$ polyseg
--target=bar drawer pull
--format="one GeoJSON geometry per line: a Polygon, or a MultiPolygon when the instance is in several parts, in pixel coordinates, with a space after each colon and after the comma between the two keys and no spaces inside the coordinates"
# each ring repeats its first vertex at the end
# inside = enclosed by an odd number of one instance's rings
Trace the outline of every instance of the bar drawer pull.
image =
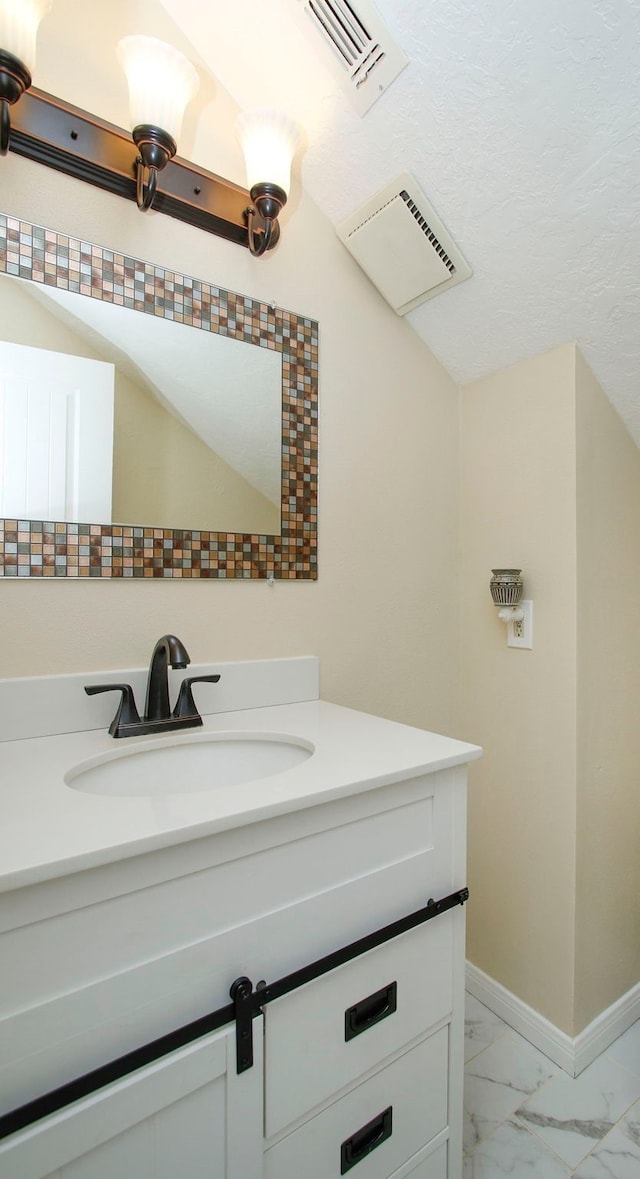
{"type": "Polygon", "coordinates": [[[359,1035],[395,1012],[397,1008],[397,982],[394,981],[375,993],[370,995],[345,1011],[345,1041],[348,1041],[359,1035]]]}
{"type": "Polygon", "coordinates": [[[392,1106],[390,1106],[373,1119],[341,1144],[341,1175],[345,1174],[391,1136],[392,1132],[392,1106]]]}

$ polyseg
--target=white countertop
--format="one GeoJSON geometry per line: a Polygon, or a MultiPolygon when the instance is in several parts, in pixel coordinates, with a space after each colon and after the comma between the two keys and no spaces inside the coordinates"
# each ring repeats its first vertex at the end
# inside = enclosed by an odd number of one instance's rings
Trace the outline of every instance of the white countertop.
{"type": "Polygon", "coordinates": [[[86,794],[65,784],[64,776],[72,767],[88,759],[139,747],[158,738],[144,736],[116,741],[103,729],[4,741],[0,748],[2,779],[0,786],[0,892],[28,885],[219,832],[470,761],[481,755],[479,747],[317,700],[205,715],[203,727],[190,732],[286,735],[315,746],[312,756],[293,769],[234,787],[221,786],[205,792],[129,798],[86,794]]]}

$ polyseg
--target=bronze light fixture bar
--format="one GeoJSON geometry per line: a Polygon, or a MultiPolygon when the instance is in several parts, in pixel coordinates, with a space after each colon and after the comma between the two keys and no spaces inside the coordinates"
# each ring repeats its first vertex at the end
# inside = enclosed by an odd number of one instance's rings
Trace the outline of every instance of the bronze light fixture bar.
{"type": "Polygon", "coordinates": [[[24,63],[14,55],[0,48],[0,155],[6,155],[10,139],[11,121],[10,109],[30,86],[32,81],[30,72],[24,63]]]}
{"type": "MultiPolygon", "coordinates": [[[[32,86],[12,108],[10,150],[20,155],[125,198],[136,201],[138,148],[132,139],[131,134],[32,86]]],[[[249,191],[174,155],[162,170],[162,181],[153,198],[153,208],[186,223],[246,247],[250,245],[247,223],[251,221],[252,242],[268,234],[270,217],[265,218],[252,202],[249,191]]],[[[279,235],[272,232],[266,250],[274,246],[279,235]]]]}

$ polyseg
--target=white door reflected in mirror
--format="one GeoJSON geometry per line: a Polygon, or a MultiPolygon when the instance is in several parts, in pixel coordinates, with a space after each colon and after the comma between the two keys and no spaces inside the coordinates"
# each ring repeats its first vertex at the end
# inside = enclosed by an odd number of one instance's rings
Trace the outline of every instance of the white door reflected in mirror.
{"type": "Polygon", "coordinates": [[[114,368],[112,364],[27,346],[0,341],[0,516],[9,518],[78,521],[111,520],[114,404],[114,368]]]}

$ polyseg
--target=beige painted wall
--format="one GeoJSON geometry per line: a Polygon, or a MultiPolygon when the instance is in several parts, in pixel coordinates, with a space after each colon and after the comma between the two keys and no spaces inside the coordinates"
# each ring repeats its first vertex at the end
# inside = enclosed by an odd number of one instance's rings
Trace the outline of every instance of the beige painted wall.
{"type": "MultiPolygon", "coordinates": [[[[9,154],[4,163],[2,205],[6,211],[159,263],[316,318],[320,326],[320,422],[319,577],[317,583],[213,582],[166,583],[56,582],[0,583],[0,607],[4,632],[2,674],[12,676],[146,664],[157,636],[175,629],[197,661],[315,653],[320,656],[324,697],[437,730],[457,735],[457,501],[458,401],[455,385],[409,327],[388,308],[344,250],[322,213],[296,187],[283,216],[283,238],[274,255],[255,261],[247,251],[152,212],[142,216],[134,206],[9,154]]],[[[37,83],[117,123],[127,119],[121,79],[111,61],[114,40],[127,29],[127,4],[115,2],[97,9],[91,61],[74,52],[59,61],[43,42],[37,83]]],[[[184,151],[188,156],[196,139],[203,149],[193,154],[210,169],[241,180],[241,159],[230,133],[235,107],[223,93],[209,89],[199,108],[197,135],[189,123],[184,151]]],[[[70,0],[59,0],[48,19],[52,27],[79,10],[70,0]]],[[[70,21],[69,36],[81,36],[70,21]]],[[[166,35],[160,24],[147,30],[166,35]]]]}
{"type": "MultiPolygon", "coordinates": [[[[320,322],[320,478],[319,579],[317,583],[220,583],[0,582],[4,676],[143,665],[158,634],[176,629],[198,661],[313,653],[321,656],[323,694],[330,699],[483,743],[486,757],[471,770],[469,952],[472,961],[570,1033],[637,979],[637,742],[633,730],[639,660],[633,628],[638,569],[635,528],[638,458],[570,345],[463,389],[460,407],[461,485],[461,560],[458,540],[458,399],[451,380],[402,320],[395,318],[342,248],[325,218],[296,186],[283,217],[283,239],[275,254],[257,262],[243,250],[154,214],[143,217],[130,205],[10,155],[3,163],[3,209],[318,318],[320,322]],[[536,602],[534,651],[509,650],[488,590],[491,567],[516,564],[525,569],[527,593],[536,602]],[[457,571],[461,561],[462,719],[458,717],[457,571]],[[616,602],[604,572],[603,554],[615,565],[616,602]]],[[[117,0],[92,12],[93,54],[84,52],[83,0],[56,0],[40,56],[38,84],[121,125],[126,119],[126,97],[110,56],[136,5],[117,0]]],[[[242,182],[240,155],[228,131],[236,110],[225,93],[208,82],[187,122],[181,150],[215,171],[242,182]]],[[[188,49],[166,20],[159,16],[144,27],[188,49]]]]}
{"type": "Polygon", "coordinates": [[[640,628],[638,622],[640,599],[640,454],[587,365],[578,352],[576,374],[578,586],[578,779],[576,925],[576,1025],[579,1029],[640,980],[640,628]]]}
{"type": "Polygon", "coordinates": [[[470,767],[468,953],[471,961],[564,1030],[570,1031],[573,1019],[576,798],[576,601],[574,347],[569,345],[463,388],[461,395],[461,568],[462,736],[484,746],[484,758],[470,767]],[[524,570],[526,595],[534,600],[534,646],[531,651],[506,647],[506,629],[490,599],[489,583],[492,567],[520,567],[524,570]]]}
{"type": "Polygon", "coordinates": [[[485,758],[471,767],[469,838],[469,959],[572,1036],[636,984],[640,975],[640,921],[637,899],[640,888],[640,729],[636,712],[640,693],[640,635],[635,624],[640,580],[640,454],[574,345],[568,345],[466,387],[461,394],[461,578],[462,734],[485,747],[485,758]],[[526,596],[534,600],[534,645],[531,651],[507,648],[505,629],[489,599],[488,582],[492,565],[523,567],[526,596]]]}

